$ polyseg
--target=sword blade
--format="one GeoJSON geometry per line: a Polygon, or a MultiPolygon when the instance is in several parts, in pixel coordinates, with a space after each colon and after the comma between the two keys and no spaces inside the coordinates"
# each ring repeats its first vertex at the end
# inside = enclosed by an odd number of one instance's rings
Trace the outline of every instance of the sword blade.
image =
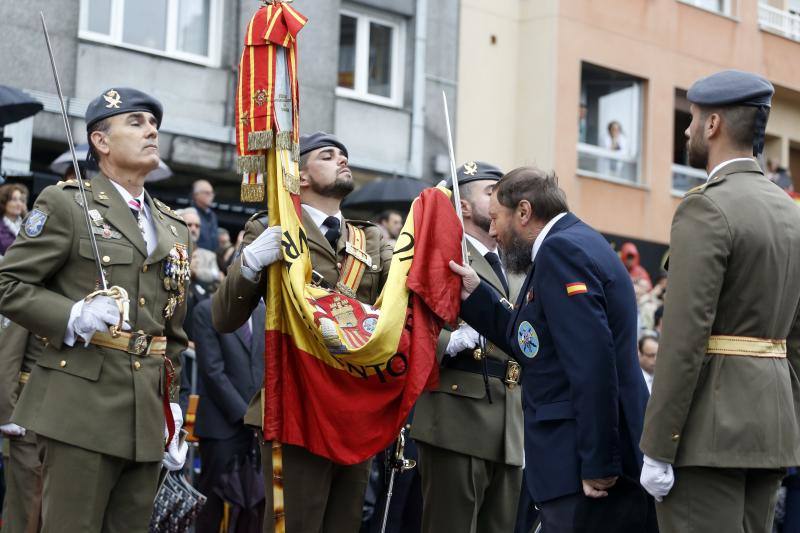
{"type": "Polygon", "coordinates": [[[462,211],[460,201],[460,196],[454,151],[451,128],[447,100],[444,89],[442,92],[443,104],[447,133],[448,144],[450,163],[451,177],[453,185],[453,197],[457,215],[462,227],[462,253],[463,259],[462,261],[465,265],[468,261],[468,253],[464,228],[462,211]]]}
{"type": "Polygon", "coordinates": [[[103,270],[96,238],[92,230],[92,226],[88,210],[88,204],[83,179],[78,161],[74,142],[68,117],[51,43],[44,15],[40,10],[40,17],[56,88],[69,148],[72,158],[73,167],[77,181],[79,185],[79,193],[82,199],[82,208],[91,244],[93,254],[103,290],[108,290],[108,284],[103,270]]]}

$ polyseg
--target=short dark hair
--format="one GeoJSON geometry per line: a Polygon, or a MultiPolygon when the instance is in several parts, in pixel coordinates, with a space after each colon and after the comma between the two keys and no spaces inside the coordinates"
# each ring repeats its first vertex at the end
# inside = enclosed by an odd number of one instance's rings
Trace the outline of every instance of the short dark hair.
{"type": "Polygon", "coordinates": [[[494,187],[492,192],[496,192],[498,202],[505,207],[515,209],[522,200],[526,200],[531,204],[534,217],[542,221],[548,221],[560,213],[569,211],[565,193],[558,187],[558,178],[554,172],[547,172],[531,166],[517,168],[504,175],[494,187]]]}
{"type": "Polygon", "coordinates": [[[638,339],[638,348],[639,352],[642,352],[644,343],[648,340],[652,340],[658,343],[660,339],[655,334],[651,333],[645,333],[638,339]]]}
{"type": "Polygon", "coordinates": [[[111,124],[109,118],[104,119],[100,120],[91,125],[87,131],[87,141],[89,145],[89,151],[91,156],[95,161],[99,162],[99,155],[91,139],[92,132],[99,131],[106,134],[110,131],[111,124]]]}
{"type": "Polygon", "coordinates": [[[664,305],[661,305],[655,310],[654,315],[654,326],[658,326],[659,324],[662,320],[664,312],[664,305]]]}
{"type": "Polygon", "coordinates": [[[395,210],[385,210],[380,212],[377,218],[377,223],[381,223],[388,220],[391,216],[396,215],[402,218],[402,214],[395,210]]]}
{"type": "MultiPolygon", "coordinates": [[[[701,119],[704,121],[710,114],[715,113],[719,114],[723,119],[725,125],[725,129],[730,140],[737,148],[742,149],[752,148],[757,126],[757,117],[759,108],[752,106],[735,106],[713,107],[705,107],[701,106],[701,119]]],[[[767,109],[767,116],[768,118],[769,109],[767,109]]]]}

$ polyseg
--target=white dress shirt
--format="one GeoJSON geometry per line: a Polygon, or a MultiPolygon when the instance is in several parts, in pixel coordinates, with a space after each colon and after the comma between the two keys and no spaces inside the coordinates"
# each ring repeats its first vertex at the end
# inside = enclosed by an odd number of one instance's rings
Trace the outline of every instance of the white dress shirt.
{"type": "MultiPolygon", "coordinates": [[[[157,245],[157,236],[149,206],[145,199],[144,191],[136,198],[142,207],[142,216],[144,220],[144,231],[143,236],[145,241],[148,256],[152,254],[157,245]]],[[[126,206],[131,209],[129,202],[135,198],[124,188],[113,180],[109,180],[121,195],[126,206]]]]}
{"type": "Polygon", "coordinates": [[[707,181],[709,180],[725,166],[731,163],[742,161],[754,161],[753,158],[746,157],[744,158],[736,158],[724,161],[713,168],[711,172],[708,175],[707,181]]]}
{"type": "Polygon", "coordinates": [[[643,369],[641,369],[644,379],[648,390],[648,394],[652,392],[652,387],[654,376],[654,375],[647,372],[643,369]]]}
{"type": "Polygon", "coordinates": [[[540,233],[535,240],[532,249],[532,262],[535,261],[536,256],[545,238],[554,225],[562,218],[568,213],[566,212],[562,212],[551,219],[544,227],[540,233]]]}
{"type": "MultiPolygon", "coordinates": [[[[333,229],[324,224],[329,215],[316,208],[313,207],[307,204],[301,204],[303,209],[305,210],[312,219],[317,227],[324,235],[328,229],[333,229]]],[[[339,219],[340,225],[339,229],[343,232],[343,217],[340,210],[333,216],[339,219]]]]}

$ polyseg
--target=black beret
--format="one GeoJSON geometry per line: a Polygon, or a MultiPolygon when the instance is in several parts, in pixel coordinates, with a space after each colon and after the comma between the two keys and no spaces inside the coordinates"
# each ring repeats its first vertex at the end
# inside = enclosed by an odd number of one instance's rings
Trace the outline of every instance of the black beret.
{"type": "Polygon", "coordinates": [[[149,112],[153,114],[157,122],[157,126],[160,127],[163,115],[163,108],[160,102],[154,98],[136,89],[123,87],[119,88],[111,88],[91,101],[87,108],[85,116],[87,132],[93,124],[99,121],[116,115],[134,112],[149,112]]]}
{"type": "Polygon", "coordinates": [[[346,157],[349,157],[347,149],[343,143],[336,136],[320,131],[307,135],[302,135],[300,138],[299,154],[303,155],[314,150],[325,147],[337,147],[343,152],[346,157]]]}
{"type": "MultiPolygon", "coordinates": [[[[497,167],[488,163],[480,161],[468,161],[457,168],[457,174],[459,186],[475,181],[486,180],[499,181],[504,173],[497,167]]],[[[452,188],[452,179],[449,177],[446,184],[447,188],[452,188]]]]}
{"type": "Polygon", "coordinates": [[[726,70],[701,79],[695,82],[687,92],[687,99],[691,102],[701,106],[720,106],[737,105],[761,107],[770,107],[774,88],[770,82],[762,77],[751,73],[734,70],[726,70]]]}

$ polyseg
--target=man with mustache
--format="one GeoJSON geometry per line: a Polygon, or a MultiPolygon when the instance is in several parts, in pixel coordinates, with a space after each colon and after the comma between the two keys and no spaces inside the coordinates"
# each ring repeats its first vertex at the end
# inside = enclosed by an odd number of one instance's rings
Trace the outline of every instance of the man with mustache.
{"type": "MultiPolygon", "coordinates": [[[[519,387],[519,364],[493,344],[482,339],[475,330],[465,324],[455,331],[441,333],[437,354],[441,363],[439,388],[422,394],[416,403],[411,434],[418,444],[423,497],[422,531],[433,533],[441,531],[513,531],[522,480],[523,442],[521,391],[519,387]]],[[[499,168],[481,161],[470,161],[457,168],[464,226],[468,244],[469,262],[500,298],[513,300],[507,274],[502,268],[496,242],[490,234],[489,206],[492,189],[503,175],[499,168]]]]}
{"type": "Polygon", "coordinates": [[[144,191],[145,176],[159,164],[158,133],[163,113],[161,103],[137,89],[117,88],[108,90],[90,102],[86,112],[87,133],[91,152],[102,171],[85,184],[85,199],[75,181],[61,182],[42,191],[0,267],[0,313],[34,334],[44,343],[16,406],[11,422],[36,433],[42,460],[42,532],[81,531],[127,532],[147,530],[162,464],[170,470],[180,470],[186,457],[186,444],[178,441],[182,418],[177,396],[181,352],[188,346],[182,326],[185,310],[186,273],[182,260],[189,257],[189,233],[180,216],[144,191]],[[95,295],[101,284],[88,231],[94,233],[107,284],[125,289],[130,298],[129,317],[118,332],[108,329],[121,321],[119,302],[107,295],[95,295]],[[91,221],[87,228],[85,207],[91,221]]]}
{"type": "Polygon", "coordinates": [[[647,408],[641,447],[645,455],[641,482],[656,499],[661,533],[693,531],[771,531],[778,487],[787,467],[800,464],[800,415],[798,374],[800,370],[800,212],[785,192],[769,180],[755,159],[761,152],[774,88],[768,80],[753,74],[729,69],[696,81],[687,94],[693,119],[686,131],[690,165],[708,170],[708,182],[686,193],[672,221],[669,266],[669,294],[665,302],[662,333],[651,398],[647,408]]]}
{"type": "Polygon", "coordinates": [[[522,380],[525,433],[525,480],[540,511],[543,530],[549,533],[599,531],[647,531],[648,502],[638,480],[642,458],[638,448],[647,392],[638,364],[636,304],[629,274],[604,238],[570,212],[556,176],[528,166],[508,172],[494,187],[490,202],[491,234],[500,244],[509,273],[528,273],[513,311],[509,309],[471,267],[450,262],[451,269],[463,277],[461,317],[504,351],[514,356],[523,366],[522,380]]]}
{"type": "MultiPolygon", "coordinates": [[[[344,219],[340,210],[341,201],[354,189],[353,177],[348,165],[348,150],[334,135],[318,132],[300,137],[300,198],[303,209],[302,223],[307,236],[315,282],[341,290],[354,292],[357,299],[366,303],[374,303],[387,277],[393,250],[373,223],[344,219]],[[370,257],[371,263],[355,287],[345,285],[347,264],[364,259],[362,253],[370,257]],[[363,249],[349,243],[351,235],[363,230],[363,249]]],[[[354,465],[340,465],[297,446],[283,445],[283,478],[286,531],[333,533],[358,531],[361,521],[361,512],[370,469],[370,460],[354,465]]],[[[212,316],[214,327],[221,333],[232,333],[244,324],[267,291],[266,267],[281,259],[281,227],[269,225],[268,214],[263,211],[256,214],[247,222],[241,250],[212,300],[212,316]]],[[[271,441],[262,444],[262,457],[266,486],[264,532],[273,532],[272,466],[271,441]]],[[[241,413],[246,424],[260,428],[263,423],[262,392],[253,398],[247,411],[241,413]]]]}

